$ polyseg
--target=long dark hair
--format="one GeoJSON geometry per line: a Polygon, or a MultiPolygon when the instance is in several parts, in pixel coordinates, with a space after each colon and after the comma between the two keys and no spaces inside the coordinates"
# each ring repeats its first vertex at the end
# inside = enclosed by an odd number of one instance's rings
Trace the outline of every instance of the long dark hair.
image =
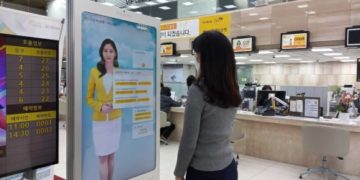
{"type": "Polygon", "coordinates": [[[106,70],[105,65],[105,61],[102,53],[105,46],[106,45],[108,44],[111,45],[114,50],[116,54],[115,58],[113,62],[114,67],[119,67],[119,64],[117,58],[118,58],[118,54],[116,46],[113,40],[109,39],[104,39],[102,43],[99,50],[99,54],[101,58],[101,59],[97,64],[97,68],[100,72],[100,76],[98,77],[101,77],[105,75],[107,71],[106,70]]]}
{"type": "Polygon", "coordinates": [[[232,107],[236,107],[240,105],[241,101],[241,97],[239,91],[239,87],[237,83],[236,72],[236,65],[233,48],[230,42],[225,35],[217,31],[206,31],[197,37],[193,42],[193,46],[194,50],[200,57],[200,73],[198,79],[197,85],[205,92],[205,100],[210,103],[224,108],[232,107]]]}

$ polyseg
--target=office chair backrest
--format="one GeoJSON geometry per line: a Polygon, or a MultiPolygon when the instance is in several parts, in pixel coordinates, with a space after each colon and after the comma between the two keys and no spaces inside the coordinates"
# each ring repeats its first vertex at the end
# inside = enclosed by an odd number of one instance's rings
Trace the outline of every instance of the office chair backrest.
{"type": "Polygon", "coordinates": [[[304,151],[323,156],[330,156],[341,157],[347,155],[349,151],[350,137],[350,133],[343,129],[328,126],[318,125],[305,125],[303,128],[303,145],[304,151]]]}
{"type": "Polygon", "coordinates": [[[163,128],[161,127],[165,127],[169,126],[169,122],[167,122],[167,113],[166,113],[162,111],[160,111],[160,127],[163,128]]]}

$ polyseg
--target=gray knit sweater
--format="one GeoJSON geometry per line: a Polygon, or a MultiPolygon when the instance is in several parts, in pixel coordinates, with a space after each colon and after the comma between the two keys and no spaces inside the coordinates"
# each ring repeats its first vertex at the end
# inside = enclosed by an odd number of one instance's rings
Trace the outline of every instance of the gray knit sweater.
{"type": "Polygon", "coordinates": [[[178,154],[176,167],[174,172],[175,176],[182,177],[184,176],[187,169],[190,166],[198,170],[205,171],[216,171],[224,169],[232,162],[233,158],[229,137],[230,137],[233,120],[236,112],[236,108],[223,108],[207,103],[204,99],[204,93],[198,86],[194,85],[190,87],[188,94],[188,98],[185,111],[184,123],[184,127],[178,154]]]}

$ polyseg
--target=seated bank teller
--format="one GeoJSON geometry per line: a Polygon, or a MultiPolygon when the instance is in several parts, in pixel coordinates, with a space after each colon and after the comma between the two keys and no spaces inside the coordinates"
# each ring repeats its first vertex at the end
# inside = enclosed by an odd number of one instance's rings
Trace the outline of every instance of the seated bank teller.
{"type": "Polygon", "coordinates": [[[272,89],[270,85],[264,85],[262,88],[263,91],[272,91],[272,89]]]}
{"type": "MultiPolygon", "coordinates": [[[[171,107],[177,107],[181,106],[181,102],[177,102],[172,99],[171,96],[171,89],[168,87],[162,87],[161,90],[161,98],[160,105],[161,111],[165,112],[168,114],[170,110],[171,107]]],[[[171,132],[175,129],[175,126],[172,122],[171,125],[168,127],[161,128],[161,133],[160,131],[161,136],[162,136],[166,139],[170,136],[171,132]]]]}

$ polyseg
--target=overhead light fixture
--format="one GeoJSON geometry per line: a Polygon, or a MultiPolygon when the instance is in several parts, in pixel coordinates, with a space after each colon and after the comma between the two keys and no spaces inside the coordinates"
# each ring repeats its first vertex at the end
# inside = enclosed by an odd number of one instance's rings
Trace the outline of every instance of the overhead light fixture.
{"type": "Polygon", "coordinates": [[[259,51],[258,54],[273,54],[273,52],[271,51],[266,51],[262,50],[264,51],[259,51]]]}
{"type": "Polygon", "coordinates": [[[258,19],[263,21],[264,20],[269,20],[271,18],[267,17],[262,17],[260,18],[258,19]]]}
{"type": "Polygon", "coordinates": [[[186,58],[190,56],[184,55],[183,54],[179,57],[184,58],[186,58]]]}
{"type": "Polygon", "coordinates": [[[166,10],[170,10],[171,8],[167,6],[162,6],[158,8],[161,8],[159,9],[166,10]]]}
{"type": "Polygon", "coordinates": [[[344,54],[340,53],[325,53],[322,55],[329,56],[340,56],[344,54]]]}
{"type": "Polygon", "coordinates": [[[307,8],[309,6],[307,4],[304,4],[296,6],[301,9],[302,8],[307,8]]]}
{"type": "Polygon", "coordinates": [[[302,63],[312,63],[314,61],[299,61],[302,63]]]}
{"type": "Polygon", "coordinates": [[[256,13],[249,13],[249,16],[258,16],[260,14],[256,13]]]}
{"type": "Polygon", "coordinates": [[[294,61],[301,61],[303,59],[299,58],[291,58],[287,60],[294,61]]]}
{"type": "Polygon", "coordinates": [[[260,59],[252,59],[248,61],[255,62],[262,62],[264,60],[260,59]]]}
{"type": "Polygon", "coordinates": [[[247,59],[247,57],[242,56],[238,56],[236,57],[235,58],[235,59],[240,60],[247,59]]]}
{"type": "Polygon", "coordinates": [[[316,52],[331,52],[334,50],[330,48],[312,48],[311,51],[316,52]]]}
{"type": "Polygon", "coordinates": [[[194,64],[196,62],[194,61],[190,61],[188,62],[194,64]]]}
{"type": "Polygon", "coordinates": [[[267,61],[269,62],[264,62],[264,64],[275,64],[277,62],[271,61],[267,61]]]}
{"type": "Polygon", "coordinates": [[[182,4],[186,6],[190,6],[194,4],[191,2],[183,2],[182,4]]]}
{"type": "Polygon", "coordinates": [[[140,7],[135,5],[131,5],[127,7],[131,9],[136,9],[140,7]]]}
{"type": "Polygon", "coordinates": [[[311,15],[317,14],[316,13],[316,11],[306,11],[306,14],[311,15]]]}
{"type": "Polygon", "coordinates": [[[345,57],[332,57],[335,59],[342,60],[346,59],[350,59],[350,57],[346,56],[347,57],[343,56],[345,57]]]}
{"type": "Polygon", "coordinates": [[[354,59],[350,60],[339,60],[342,62],[356,62],[356,60],[354,59]]]}
{"type": "Polygon", "coordinates": [[[153,5],[156,5],[157,3],[156,2],[148,1],[144,3],[151,6],[153,5]]]}
{"type": "Polygon", "coordinates": [[[161,20],[163,19],[159,17],[155,17],[155,19],[161,20]]]}
{"type": "Polygon", "coordinates": [[[247,63],[241,62],[236,62],[236,65],[242,65],[247,63]]]}
{"type": "Polygon", "coordinates": [[[140,14],[144,14],[140,11],[136,11],[135,13],[140,14]]]}
{"type": "Polygon", "coordinates": [[[291,56],[289,55],[283,54],[285,55],[275,55],[275,58],[289,58],[291,56]]]}
{"type": "Polygon", "coordinates": [[[168,62],[176,62],[178,60],[174,59],[169,59],[168,62]]]}
{"type": "Polygon", "coordinates": [[[166,3],[170,1],[166,0],[157,0],[157,2],[162,3],[166,3]]]}
{"type": "Polygon", "coordinates": [[[238,6],[232,5],[225,5],[224,7],[227,9],[233,9],[237,7],[238,6]]]}
{"type": "Polygon", "coordinates": [[[101,4],[108,6],[114,6],[114,4],[109,2],[104,2],[101,4]]]}
{"type": "Polygon", "coordinates": [[[188,13],[193,14],[197,14],[199,12],[197,11],[191,11],[188,13]]]}

